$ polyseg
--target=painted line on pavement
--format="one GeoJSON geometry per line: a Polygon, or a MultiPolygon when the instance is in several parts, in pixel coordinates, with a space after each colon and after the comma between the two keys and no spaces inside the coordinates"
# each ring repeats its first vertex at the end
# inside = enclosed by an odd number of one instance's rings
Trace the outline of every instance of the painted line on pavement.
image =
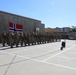
{"type": "MultiPolygon", "coordinates": [[[[76,68],[66,66],[58,64],[52,63],[47,62],[34,59],[28,58],[30,57],[25,57],[20,55],[16,55],[16,56],[24,58],[27,58],[28,60],[32,60],[43,63],[51,65],[53,65],[61,67],[70,69],[75,70],[76,70],[76,68]]],[[[15,54],[3,52],[4,53],[8,54],[15,55],[15,54]]],[[[13,64],[13,63],[12,62],[12,64],[13,64]]]]}
{"type": "Polygon", "coordinates": [[[16,55],[14,53],[10,53],[2,51],[0,51],[0,53],[3,53],[9,55],[7,54],[12,55],[16,55]]]}
{"type": "Polygon", "coordinates": [[[62,58],[71,59],[76,60],[76,58],[69,57],[65,56],[56,56],[62,58]]]}
{"type": "Polygon", "coordinates": [[[50,57],[43,60],[44,63],[46,61],[59,55],[62,53],[63,53],[69,50],[70,49],[71,49],[76,46],[76,45],[73,46],[67,49],[63,50],[60,52],[50,57]]]}
{"type": "MultiPolygon", "coordinates": [[[[32,58],[36,58],[41,57],[48,54],[49,54],[53,53],[51,52],[59,51],[59,48],[52,50],[41,54],[35,57],[32,58]]],[[[4,52],[5,51],[2,52],[1,50],[0,53],[1,53],[12,55],[18,55],[16,54],[14,53],[16,52],[12,53],[4,52]]]]}
{"type": "Polygon", "coordinates": [[[58,64],[46,62],[35,59],[33,59],[26,57],[18,55],[17,56],[24,58],[29,58],[27,59],[32,60],[43,63],[56,66],[69,69],[74,70],[76,71],[76,68],[71,67],[58,64]]]}

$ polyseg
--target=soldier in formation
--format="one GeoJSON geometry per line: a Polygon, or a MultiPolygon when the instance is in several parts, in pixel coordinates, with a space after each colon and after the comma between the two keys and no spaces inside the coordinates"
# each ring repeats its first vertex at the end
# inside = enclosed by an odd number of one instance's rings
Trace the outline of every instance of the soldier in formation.
{"type": "Polygon", "coordinates": [[[0,41],[4,47],[6,44],[12,48],[15,47],[22,46],[20,47],[24,46],[28,46],[32,45],[41,44],[53,42],[56,42],[61,39],[59,34],[51,34],[45,33],[31,32],[32,33],[28,32],[7,32],[9,33],[2,32],[4,33],[0,33],[0,39],[1,39],[0,41]]]}

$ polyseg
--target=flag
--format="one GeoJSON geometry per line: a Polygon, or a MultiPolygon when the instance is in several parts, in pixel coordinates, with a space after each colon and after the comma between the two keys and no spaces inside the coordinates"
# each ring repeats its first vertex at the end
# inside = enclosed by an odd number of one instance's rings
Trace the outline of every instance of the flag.
{"type": "Polygon", "coordinates": [[[16,24],[16,29],[19,30],[23,30],[23,26],[19,24],[16,24]]]}
{"type": "Polygon", "coordinates": [[[20,24],[16,24],[9,22],[9,31],[14,31],[12,32],[17,31],[21,31],[19,32],[23,31],[23,26],[20,24]]]}

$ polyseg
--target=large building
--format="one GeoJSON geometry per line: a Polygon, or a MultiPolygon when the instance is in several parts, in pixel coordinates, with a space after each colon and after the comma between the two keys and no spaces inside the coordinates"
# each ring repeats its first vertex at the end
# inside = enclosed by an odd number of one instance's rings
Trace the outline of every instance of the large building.
{"type": "Polygon", "coordinates": [[[60,31],[61,32],[68,32],[72,29],[69,27],[65,27],[61,28],[57,27],[53,29],[60,31]]]}
{"type": "Polygon", "coordinates": [[[9,30],[9,23],[18,24],[23,26],[23,32],[30,32],[34,31],[41,32],[43,33],[45,28],[45,25],[40,22],[42,21],[34,19],[22,16],[14,14],[8,13],[9,12],[0,11],[0,32],[6,31],[7,33],[9,30]]]}

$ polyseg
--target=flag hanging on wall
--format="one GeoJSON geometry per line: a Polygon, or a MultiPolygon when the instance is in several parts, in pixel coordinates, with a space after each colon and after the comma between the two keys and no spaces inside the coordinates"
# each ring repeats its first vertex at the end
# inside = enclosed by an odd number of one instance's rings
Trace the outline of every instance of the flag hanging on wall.
{"type": "Polygon", "coordinates": [[[16,24],[9,22],[9,31],[14,31],[12,32],[17,31],[18,31],[22,32],[23,30],[23,26],[20,24],[16,24]]]}

